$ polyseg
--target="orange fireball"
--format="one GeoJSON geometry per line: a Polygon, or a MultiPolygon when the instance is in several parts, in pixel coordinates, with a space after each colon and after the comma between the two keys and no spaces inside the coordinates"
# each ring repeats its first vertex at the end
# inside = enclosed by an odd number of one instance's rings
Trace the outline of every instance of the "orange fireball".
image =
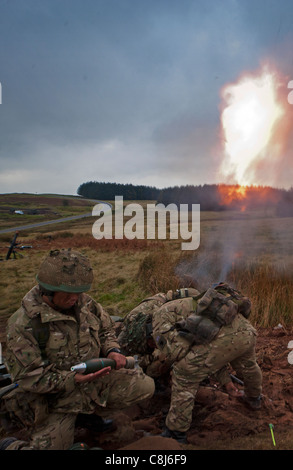
{"type": "Polygon", "coordinates": [[[220,204],[227,207],[235,205],[242,211],[244,211],[246,207],[246,203],[247,187],[239,185],[219,185],[218,189],[220,196],[220,204]]]}
{"type": "Polygon", "coordinates": [[[258,170],[265,159],[267,163],[280,157],[281,145],[279,145],[277,136],[278,126],[285,116],[285,108],[278,94],[281,79],[277,73],[265,66],[258,75],[245,75],[236,83],[225,86],[222,91],[223,105],[221,121],[224,144],[224,158],[220,172],[225,181],[233,181],[242,186],[254,184],[264,184],[259,179],[260,172],[258,170]]]}

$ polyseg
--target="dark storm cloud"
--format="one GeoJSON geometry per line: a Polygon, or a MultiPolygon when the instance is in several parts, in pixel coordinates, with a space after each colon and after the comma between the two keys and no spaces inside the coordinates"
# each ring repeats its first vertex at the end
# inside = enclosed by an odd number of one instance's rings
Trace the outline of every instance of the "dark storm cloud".
{"type": "Polygon", "coordinates": [[[84,1],[74,0],[16,0],[0,2],[0,80],[2,84],[2,103],[0,107],[0,192],[25,191],[75,192],[80,183],[93,179],[97,180],[153,184],[161,187],[174,184],[214,182],[218,156],[220,90],[223,85],[236,79],[243,71],[256,69],[263,57],[270,56],[290,73],[289,63],[293,53],[286,48],[287,59],[279,54],[279,48],[285,47],[292,32],[293,5],[290,1],[206,0],[88,0],[84,1]]]}

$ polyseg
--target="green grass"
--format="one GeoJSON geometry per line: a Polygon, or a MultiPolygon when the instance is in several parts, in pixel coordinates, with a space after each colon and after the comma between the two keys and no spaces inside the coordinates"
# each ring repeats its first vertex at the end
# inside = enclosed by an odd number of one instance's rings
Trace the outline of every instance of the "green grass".
{"type": "Polygon", "coordinates": [[[4,194],[0,195],[0,229],[3,229],[25,225],[46,220],[50,220],[68,216],[91,212],[93,204],[85,199],[74,196],[42,194],[38,195],[30,194],[16,194],[4,194]],[[29,210],[34,210],[41,211],[44,213],[30,214],[25,212],[29,210]],[[23,215],[13,213],[14,210],[20,210],[25,211],[23,215]]]}

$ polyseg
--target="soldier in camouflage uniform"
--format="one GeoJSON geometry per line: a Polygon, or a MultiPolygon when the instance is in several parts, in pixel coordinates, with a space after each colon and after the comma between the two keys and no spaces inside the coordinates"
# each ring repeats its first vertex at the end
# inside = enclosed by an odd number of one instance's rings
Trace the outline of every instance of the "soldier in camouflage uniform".
{"type": "Polygon", "coordinates": [[[86,293],[90,288],[93,278],[93,273],[87,258],[71,249],[51,251],[41,265],[37,277],[38,284],[23,298],[21,308],[11,316],[8,323],[6,363],[13,380],[19,384],[17,388],[4,397],[6,408],[30,431],[30,442],[15,440],[6,449],[54,449],[59,450],[68,449],[73,443],[76,418],[78,414],[105,416],[112,410],[119,410],[152,396],[154,392],[154,384],[152,379],[144,374],[141,369],[125,369],[126,359],[120,351],[118,342],[113,329],[113,322],[101,305],[97,303],[86,293]],[[88,375],[71,372],[71,366],[96,357],[107,357],[116,360],[116,369],[112,370],[108,367],[88,375]],[[41,342],[41,338],[47,335],[46,341],[41,342]]]}
{"type": "Polygon", "coordinates": [[[170,408],[166,420],[166,427],[162,435],[166,437],[172,437],[181,442],[186,442],[186,433],[191,425],[194,402],[199,384],[208,377],[220,370],[229,363],[244,382],[244,394],[243,399],[254,409],[259,409],[262,386],[262,373],[256,361],[255,351],[256,331],[247,319],[250,309],[250,301],[246,298],[238,302],[236,297],[232,300],[230,293],[210,288],[201,299],[190,298],[175,300],[164,305],[154,313],[152,322],[153,328],[153,337],[158,347],[168,358],[173,364],[172,371],[172,388],[170,408]]]}
{"type": "Polygon", "coordinates": [[[238,397],[242,396],[232,382],[227,366],[230,364],[236,370],[238,377],[244,379],[244,390],[245,394],[242,398],[254,409],[259,407],[262,381],[262,375],[255,357],[255,345],[256,331],[247,319],[251,308],[250,301],[225,284],[221,284],[200,295],[198,291],[190,290],[187,297],[170,301],[171,295],[159,294],[137,306],[126,318],[125,324],[119,339],[126,352],[134,354],[135,350],[141,355],[141,363],[151,356],[149,364],[156,365],[153,357],[160,357],[159,365],[171,370],[172,384],[171,405],[166,420],[166,428],[162,434],[167,437],[173,437],[181,442],[186,441],[186,431],[190,428],[195,397],[200,383],[211,376],[219,382],[230,395],[238,397]]]}
{"type": "Polygon", "coordinates": [[[194,288],[182,288],[175,291],[170,290],[166,293],[158,293],[144,299],[132,310],[126,315],[123,321],[123,326],[118,338],[121,349],[125,355],[137,355],[141,366],[146,374],[156,379],[162,377],[162,374],[169,374],[171,364],[169,364],[166,356],[157,348],[152,336],[152,319],[154,312],[166,303],[178,298],[188,297],[192,295],[196,296],[200,293],[194,288]]]}

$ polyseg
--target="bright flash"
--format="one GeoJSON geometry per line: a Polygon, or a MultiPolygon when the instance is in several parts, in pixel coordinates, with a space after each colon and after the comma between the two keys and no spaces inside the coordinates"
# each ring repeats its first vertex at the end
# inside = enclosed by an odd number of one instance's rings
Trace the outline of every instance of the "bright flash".
{"type": "Polygon", "coordinates": [[[241,79],[238,83],[227,85],[223,90],[224,107],[221,118],[225,142],[225,159],[222,166],[221,172],[225,177],[233,174],[235,179],[238,184],[245,185],[254,184],[253,177],[253,166],[257,163],[258,159],[263,157],[273,135],[274,127],[278,120],[285,112],[277,100],[277,95],[276,91],[278,87],[277,79],[274,74],[265,69],[259,76],[248,76],[241,79]]]}

